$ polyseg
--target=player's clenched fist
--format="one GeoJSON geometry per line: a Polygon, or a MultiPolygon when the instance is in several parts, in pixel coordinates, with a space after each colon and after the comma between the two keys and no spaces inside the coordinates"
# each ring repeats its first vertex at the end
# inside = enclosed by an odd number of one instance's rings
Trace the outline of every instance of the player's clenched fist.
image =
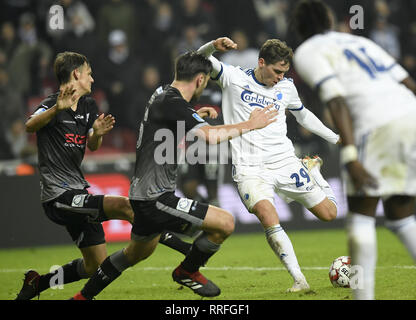
{"type": "Polygon", "coordinates": [[[227,51],[237,49],[237,45],[234,41],[227,37],[219,37],[221,38],[217,38],[213,43],[216,50],[221,51],[227,51]]]}

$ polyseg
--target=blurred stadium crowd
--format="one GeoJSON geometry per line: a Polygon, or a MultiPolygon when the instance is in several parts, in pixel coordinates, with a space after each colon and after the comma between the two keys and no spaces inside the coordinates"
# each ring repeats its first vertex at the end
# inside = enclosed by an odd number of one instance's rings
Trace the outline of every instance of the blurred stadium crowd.
{"type": "MultiPolygon", "coordinates": [[[[267,38],[278,38],[286,41],[295,49],[298,43],[290,25],[290,12],[297,1],[283,0],[68,0],[2,0],[0,4],[0,160],[35,158],[36,150],[33,135],[25,134],[24,123],[41,99],[58,90],[52,67],[55,55],[62,51],[75,51],[84,54],[89,58],[93,71],[93,94],[102,112],[113,114],[116,118],[116,127],[106,140],[104,150],[112,152],[134,152],[137,125],[147,101],[157,86],[171,82],[173,77],[172,60],[179,54],[190,49],[196,49],[206,42],[219,36],[228,36],[238,43],[239,51],[224,54],[221,58],[224,62],[245,67],[256,67],[258,48],[267,38]],[[65,20],[63,30],[52,30],[49,25],[49,8],[56,3],[63,7],[65,20]]],[[[372,39],[383,47],[416,78],[416,0],[375,0],[353,1],[325,0],[335,11],[339,30],[363,35],[372,39]],[[353,14],[349,12],[350,6],[358,4],[364,8],[364,30],[350,30],[349,20],[353,14]]],[[[289,132],[296,146],[302,149],[303,153],[323,153],[328,146],[323,140],[310,134],[300,127],[289,123],[289,132]]],[[[295,70],[291,70],[288,76],[293,77],[300,93],[308,107],[330,125],[329,119],[321,109],[315,95],[297,78],[295,70]]],[[[220,91],[212,84],[202,103],[220,106],[220,91]]]]}

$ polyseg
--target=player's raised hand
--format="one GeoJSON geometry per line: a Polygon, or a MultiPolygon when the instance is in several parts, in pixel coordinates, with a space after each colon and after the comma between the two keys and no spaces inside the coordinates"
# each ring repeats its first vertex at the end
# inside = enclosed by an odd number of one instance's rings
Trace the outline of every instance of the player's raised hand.
{"type": "Polygon", "coordinates": [[[208,117],[212,119],[216,119],[218,116],[218,114],[214,107],[203,107],[199,109],[198,110],[197,112],[200,117],[205,118],[203,117],[208,117]]]}
{"type": "Polygon", "coordinates": [[[263,109],[259,109],[257,108],[251,112],[249,120],[251,122],[252,128],[253,129],[260,129],[265,127],[271,123],[277,121],[276,117],[278,113],[278,112],[273,104],[269,105],[263,109]]]}
{"type": "Polygon", "coordinates": [[[57,110],[61,111],[70,108],[77,102],[78,96],[75,89],[74,89],[73,85],[68,85],[61,90],[58,96],[56,103],[57,110]]]}
{"type": "Polygon", "coordinates": [[[362,187],[367,187],[375,189],[378,188],[378,183],[376,179],[369,173],[368,172],[359,161],[351,161],[346,164],[346,167],[354,185],[355,189],[358,191],[364,191],[362,187]]]}
{"type": "Polygon", "coordinates": [[[214,44],[215,49],[221,52],[230,51],[228,50],[233,50],[237,49],[237,45],[234,41],[227,37],[220,37],[215,40],[213,44],[214,44]]]}
{"type": "Polygon", "coordinates": [[[94,121],[93,125],[94,133],[98,136],[102,136],[108,133],[114,126],[115,122],[115,117],[110,114],[106,116],[105,117],[103,113],[94,121]]]}

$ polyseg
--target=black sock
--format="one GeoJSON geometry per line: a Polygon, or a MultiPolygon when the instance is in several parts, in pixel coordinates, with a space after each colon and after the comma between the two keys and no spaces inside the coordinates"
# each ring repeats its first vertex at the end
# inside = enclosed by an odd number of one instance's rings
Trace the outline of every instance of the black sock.
{"type": "Polygon", "coordinates": [[[198,271],[201,266],[203,266],[214,253],[213,252],[209,252],[209,253],[201,251],[196,245],[192,245],[191,251],[189,253],[181,264],[183,268],[187,271],[191,273],[198,271]]]}
{"type": "Polygon", "coordinates": [[[181,264],[183,268],[187,271],[191,273],[198,271],[200,267],[205,265],[209,258],[219,250],[220,245],[212,242],[208,240],[207,235],[203,233],[193,242],[191,250],[187,255],[183,262],[181,264]]]}
{"type": "Polygon", "coordinates": [[[105,259],[98,269],[85,285],[83,289],[81,290],[81,294],[87,299],[92,299],[97,295],[106,287],[117,278],[120,276],[123,271],[129,267],[126,256],[124,255],[123,250],[118,251],[105,259]]]}
{"type": "MultiPolygon", "coordinates": [[[[85,271],[82,265],[84,260],[80,258],[72,261],[65,265],[61,267],[63,272],[63,284],[65,284],[73,282],[78,281],[89,277],[85,273],[85,271]]],[[[44,275],[41,275],[39,279],[39,283],[38,287],[39,293],[51,287],[51,281],[52,277],[57,275],[59,271],[56,270],[44,275]]]]}
{"type": "Polygon", "coordinates": [[[167,231],[163,231],[160,237],[159,243],[163,244],[175,250],[180,252],[185,255],[191,250],[192,244],[191,244],[180,239],[179,237],[172,233],[167,231]]]}

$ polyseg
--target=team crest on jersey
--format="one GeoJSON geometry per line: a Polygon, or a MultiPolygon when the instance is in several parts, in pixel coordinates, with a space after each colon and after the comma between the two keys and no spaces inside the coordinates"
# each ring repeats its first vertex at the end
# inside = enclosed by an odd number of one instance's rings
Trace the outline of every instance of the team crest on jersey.
{"type": "Polygon", "coordinates": [[[73,207],[82,207],[84,206],[85,198],[86,198],[88,194],[83,194],[79,195],[75,195],[73,198],[71,205],[73,207]]]}
{"type": "Polygon", "coordinates": [[[192,204],[193,200],[186,198],[180,198],[180,200],[178,201],[176,209],[187,213],[189,212],[192,204]]]}

